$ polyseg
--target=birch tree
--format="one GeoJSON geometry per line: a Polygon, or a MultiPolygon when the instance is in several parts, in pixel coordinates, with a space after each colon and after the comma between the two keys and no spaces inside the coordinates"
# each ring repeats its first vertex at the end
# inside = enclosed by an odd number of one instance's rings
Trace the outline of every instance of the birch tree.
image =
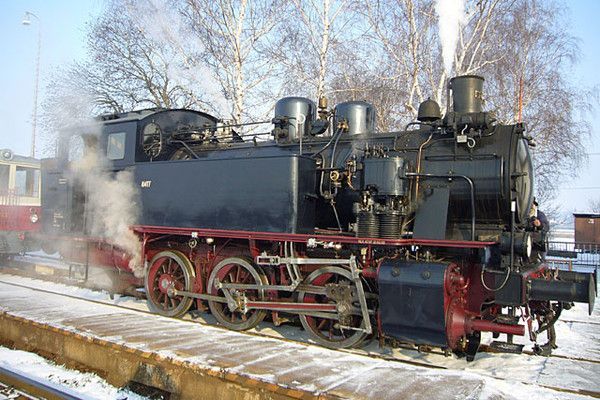
{"type": "Polygon", "coordinates": [[[184,13],[192,27],[196,39],[205,46],[199,60],[211,68],[218,80],[224,94],[231,103],[231,118],[234,123],[241,123],[244,117],[252,118],[253,113],[262,114],[266,98],[272,100],[272,93],[277,91],[279,84],[275,78],[278,65],[265,55],[268,49],[277,39],[273,34],[275,26],[282,20],[282,2],[278,0],[188,0],[184,13]]]}
{"type": "Polygon", "coordinates": [[[488,46],[490,50],[495,43],[496,54],[491,51],[485,58],[494,61],[483,65],[476,71],[488,78],[487,93],[488,107],[494,110],[502,123],[515,123],[519,118],[519,93],[522,87],[522,118],[537,144],[533,150],[538,196],[543,200],[552,200],[555,188],[561,181],[561,177],[573,176],[579,168],[584,157],[584,144],[592,130],[585,116],[597,98],[597,91],[577,87],[570,77],[570,72],[579,55],[576,39],[570,35],[565,23],[559,23],[557,16],[566,14],[566,10],[560,4],[534,0],[521,0],[512,4],[495,20],[488,46]]]}
{"type": "Polygon", "coordinates": [[[277,52],[273,53],[276,59],[286,67],[287,89],[317,100],[330,92],[328,85],[331,81],[334,70],[340,66],[339,57],[343,45],[351,41],[356,37],[361,35],[360,27],[356,23],[356,13],[352,10],[353,0],[289,0],[290,6],[290,23],[283,24],[279,31],[284,40],[283,52],[277,52]]]}
{"type": "MultiPolygon", "coordinates": [[[[389,121],[397,126],[414,118],[417,109],[416,105],[431,95],[429,89],[424,89],[422,83],[427,76],[424,72],[428,66],[436,66],[432,72],[442,69],[438,63],[432,64],[427,62],[431,58],[439,58],[439,46],[434,44],[436,39],[435,32],[435,16],[433,8],[433,1],[393,0],[383,0],[375,3],[367,2],[361,11],[370,27],[368,39],[373,58],[377,60],[379,66],[375,66],[375,75],[379,75],[379,81],[387,88],[387,92],[394,93],[398,96],[396,108],[388,108],[385,112],[395,116],[389,121]]],[[[392,129],[391,125],[386,128],[392,129]]]]}
{"type": "MultiPolygon", "coordinates": [[[[575,41],[558,17],[566,12],[560,4],[538,0],[475,0],[466,2],[466,18],[459,32],[458,44],[454,54],[453,75],[478,74],[485,77],[486,109],[494,111],[501,123],[513,123],[517,121],[520,82],[523,82],[523,119],[527,124],[530,133],[537,141],[538,145],[533,152],[538,180],[538,196],[550,198],[559,176],[577,170],[582,156],[582,144],[591,128],[578,113],[589,109],[595,93],[576,87],[567,77],[579,51],[575,41]]],[[[366,4],[363,12],[371,27],[371,39],[383,62],[395,67],[390,77],[396,82],[396,93],[405,93],[404,104],[395,106],[396,122],[414,119],[419,102],[430,96],[443,106],[448,78],[442,67],[439,34],[433,0],[383,0],[373,4],[366,4]]]]}
{"type": "MultiPolygon", "coordinates": [[[[399,85],[404,87],[406,94],[403,117],[410,120],[416,117],[418,104],[428,97],[443,105],[445,101],[445,92],[448,76],[442,64],[442,55],[438,27],[438,16],[435,10],[435,0],[388,0],[365,5],[364,15],[370,23],[373,42],[379,50],[380,57],[396,65],[393,77],[399,85]]],[[[478,73],[484,66],[497,63],[498,54],[489,50],[498,48],[490,39],[490,26],[502,15],[501,4],[506,8],[510,2],[498,0],[467,1],[466,8],[466,19],[459,33],[458,44],[454,54],[454,75],[478,73]]]]}

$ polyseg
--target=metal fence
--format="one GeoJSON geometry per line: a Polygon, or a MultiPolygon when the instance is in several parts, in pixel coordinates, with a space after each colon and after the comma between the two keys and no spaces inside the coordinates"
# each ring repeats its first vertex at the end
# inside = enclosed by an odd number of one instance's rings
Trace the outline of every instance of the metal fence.
{"type": "Polygon", "coordinates": [[[552,266],[561,269],[589,271],[600,268],[600,244],[594,243],[579,243],[559,241],[548,241],[548,249],[546,257],[546,262],[552,266]]]}

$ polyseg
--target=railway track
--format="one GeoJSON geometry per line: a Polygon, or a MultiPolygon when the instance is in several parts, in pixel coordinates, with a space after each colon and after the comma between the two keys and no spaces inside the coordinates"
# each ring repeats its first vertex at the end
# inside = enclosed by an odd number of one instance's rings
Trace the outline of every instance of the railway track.
{"type": "Polygon", "coordinates": [[[586,321],[577,320],[561,319],[562,322],[567,323],[585,324],[594,325],[600,325],[600,322],[586,321]]]}
{"type": "Polygon", "coordinates": [[[17,370],[6,367],[0,367],[0,398],[4,398],[13,400],[36,400],[40,399],[53,400],[80,400],[88,398],[80,393],[76,393],[69,389],[55,384],[49,381],[34,377],[17,370]]]}
{"type": "MultiPolygon", "coordinates": [[[[367,351],[359,349],[339,349],[338,351],[346,352],[354,354],[364,355],[389,361],[401,361],[408,364],[430,368],[447,369],[447,367],[442,365],[433,365],[430,363],[401,359],[372,351],[367,351]]],[[[22,275],[28,277],[45,280],[77,286],[82,288],[107,290],[104,287],[96,288],[87,284],[82,284],[72,280],[69,280],[67,276],[59,274],[55,275],[36,275],[35,268],[31,268],[29,272],[25,271],[22,275]]],[[[300,343],[311,345],[319,346],[300,337],[300,341],[293,339],[289,339],[283,336],[257,332],[251,330],[244,333],[256,336],[273,338],[289,342],[300,343]]],[[[413,351],[416,355],[423,353],[445,356],[443,351],[424,348],[417,348],[412,345],[404,345],[400,343],[394,346],[409,351],[413,351]]],[[[550,354],[548,357],[600,364],[599,360],[555,354],[550,354]]],[[[86,299],[80,296],[64,294],[65,296],[102,304],[114,305],[112,302],[105,301],[86,299]]],[[[483,353],[501,353],[489,345],[482,344],[479,351],[483,353]]],[[[560,320],[566,323],[575,323],[596,325],[600,325],[600,322],[590,322],[574,320],[560,320]]],[[[125,309],[130,309],[152,315],[156,315],[149,311],[136,308],[119,305],[118,307],[125,309]]],[[[533,351],[523,350],[523,354],[528,356],[539,357],[533,351]]],[[[36,256],[37,259],[57,261],[52,257],[36,256]]],[[[189,322],[203,323],[192,317],[183,318],[189,322]]],[[[20,274],[20,270],[16,268],[10,268],[9,273],[20,274]]],[[[36,262],[30,262],[34,266],[39,266],[36,262]]],[[[210,325],[222,329],[227,330],[217,325],[210,325]]],[[[20,260],[21,265],[28,261],[20,260]]],[[[140,298],[140,293],[138,292],[135,297],[140,298]]],[[[60,294],[52,291],[47,291],[50,293],[60,294]]],[[[0,267],[1,272],[6,267],[0,267]]],[[[115,293],[110,293],[111,299],[115,293]]],[[[131,295],[130,292],[125,295],[131,295]]]]}
{"type": "Polygon", "coordinates": [[[11,260],[10,265],[0,265],[0,272],[38,279],[96,290],[104,290],[109,292],[111,296],[118,294],[128,295],[139,298],[141,294],[129,285],[116,287],[115,284],[121,277],[119,273],[105,267],[90,267],[89,270],[83,271],[74,270],[70,267],[66,265],[61,265],[61,260],[53,257],[36,255],[35,257],[20,256],[17,260],[11,260]]]}
{"type": "MultiPolygon", "coordinates": [[[[522,354],[529,356],[538,357],[542,357],[553,358],[585,362],[596,364],[600,364],[600,360],[589,359],[580,357],[570,356],[552,353],[552,354],[545,356],[541,356],[536,354],[532,351],[528,350],[522,350],[522,354]]],[[[500,353],[500,352],[487,345],[481,345],[480,352],[495,353],[500,353]]]]}
{"type": "MultiPolygon", "coordinates": [[[[157,316],[155,313],[137,308],[120,305],[116,305],[108,301],[96,300],[83,297],[35,287],[2,280],[0,278],[0,283],[24,288],[40,292],[53,294],[84,301],[95,304],[107,305],[113,307],[137,312],[148,315],[157,316]]],[[[410,365],[436,369],[449,369],[445,366],[418,361],[403,360],[393,357],[371,352],[364,351],[359,349],[338,349],[337,351],[352,354],[369,356],[370,357],[390,361],[399,362],[410,365]]],[[[307,342],[290,339],[276,335],[261,333],[254,331],[246,331],[243,333],[254,336],[275,339],[290,343],[300,344],[304,346],[321,346],[307,342]]],[[[187,322],[200,324],[202,325],[205,323],[189,318],[184,318],[187,322]]],[[[229,330],[214,324],[209,326],[225,331],[229,330]]]]}
{"type": "MultiPolygon", "coordinates": [[[[424,361],[413,359],[400,358],[393,355],[388,355],[377,352],[360,349],[339,349],[338,352],[349,354],[364,356],[374,359],[378,359],[406,365],[428,368],[428,369],[447,370],[452,369],[446,365],[433,362],[428,360],[424,361]]],[[[109,301],[91,299],[76,295],[62,293],[52,290],[44,289],[34,286],[21,284],[0,279],[0,283],[6,284],[40,292],[53,294],[84,301],[94,304],[100,304],[120,309],[128,310],[147,315],[156,316],[154,313],[136,308],[123,305],[114,304],[109,301]]],[[[566,393],[589,396],[595,398],[600,398],[600,392],[581,389],[575,389],[529,382],[521,380],[520,382],[527,385],[536,385],[560,393],[566,393]]],[[[315,346],[319,347],[318,345],[303,341],[294,340],[276,335],[262,332],[249,331],[244,333],[253,336],[274,339],[285,342],[293,343],[308,347],[315,346]]],[[[599,364],[599,360],[588,359],[558,355],[552,355],[554,358],[586,363],[599,364]]],[[[429,351],[421,352],[409,347],[403,347],[403,349],[411,351],[416,358],[420,353],[427,354],[443,355],[444,353],[440,351],[429,351]]],[[[187,323],[188,322],[204,325],[204,323],[190,318],[186,318],[187,323]]],[[[510,380],[490,374],[488,377],[508,381],[510,380]]],[[[226,329],[215,325],[210,325],[211,327],[219,329],[225,332],[230,332],[226,329]]],[[[526,356],[537,357],[531,352],[525,352],[526,356]]],[[[484,351],[489,350],[484,348],[484,351]]]]}

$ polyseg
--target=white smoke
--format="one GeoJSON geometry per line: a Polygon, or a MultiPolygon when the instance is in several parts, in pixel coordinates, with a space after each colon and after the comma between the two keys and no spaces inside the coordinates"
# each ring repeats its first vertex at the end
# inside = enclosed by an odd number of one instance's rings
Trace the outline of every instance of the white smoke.
{"type": "Polygon", "coordinates": [[[465,4],[464,0],[436,0],[435,10],[438,15],[439,35],[442,47],[442,56],[446,73],[449,77],[452,72],[452,68],[460,29],[466,19],[465,12],[465,4]]]}
{"type": "Polygon", "coordinates": [[[132,171],[128,170],[119,171],[114,173],[107,169],[107,164],[104,158],[94,151],[90,151],[87,155],[72,164],[71,171],[75,180],[84,185],[86,197],[86,204],[87,212],[91,219],[89,228],[91,235],[103,238],[126,252],[130,257],[129,266],[137,277],[143,276],[141,244],[138,236],[131,230],[131,226],[137,222],[139,206],[139,195],[132,171]]]}

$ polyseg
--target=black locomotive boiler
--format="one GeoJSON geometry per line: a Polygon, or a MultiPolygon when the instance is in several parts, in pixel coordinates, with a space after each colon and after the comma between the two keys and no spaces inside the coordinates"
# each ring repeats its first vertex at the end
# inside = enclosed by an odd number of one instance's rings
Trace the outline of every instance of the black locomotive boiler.
{"type": "MultiPolygon", "coordinates": [[[[72,131],[83,136],[88,152],[96,152],[106,160],[106,174],[128,169],[133,175],[140,218],[131,229],[139,236],[147,299],[152,310],[167,316],[181,316],[193,307],[210,311],[222,325],[235,330],[250,329],[268,317],[278,325],[297,316],[314,341],[329,347],[357,346],[368,337],[439,347],[472,357],[478,349],[481,331],[507,335],[504,347],[512,347],[512,336],[527,334],[534,342],[542,331],[551,331],[562,309],[574,302],[594,303],[596,277],[589,274],[549,271],[543,262],[544,238],[528,226],[534,180],[529,138],[523,124],[503,125],[482,109],[483,77],[462,75],[449,81],[452,103],[443,117],[438,104],[429,99],[419,106],[418,120],[396,132],[376,132],[374,107],[366,102],[349,101],[328,110],[325,103],[297,97],[282,98],[276,105],[271,140],[260,140],[257,134],[239,134],[238,128],[203,113],[187,110],[150,110],[100,117],[94,127],[72,131]]],[[[122,257],[104,254],[120,244],[88,236],[95,214],[86,204],[85,180],[72,178],[65,143],[57,158],[43,161],[43,220],[46,237],[88,241],[86,259],[100,263],[120,259],[120,267],[128,268],[122,257]]]]}

